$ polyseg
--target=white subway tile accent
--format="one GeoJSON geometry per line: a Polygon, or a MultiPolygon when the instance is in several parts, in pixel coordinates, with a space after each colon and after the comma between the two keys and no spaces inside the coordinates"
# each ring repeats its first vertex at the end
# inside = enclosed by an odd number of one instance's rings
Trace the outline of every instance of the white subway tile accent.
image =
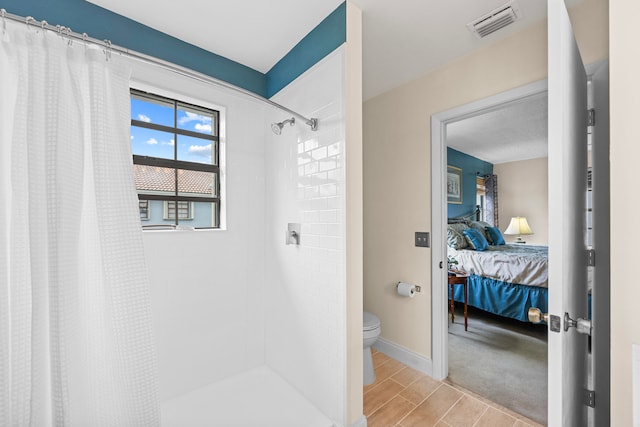
{"type": "MultiPolygon", "coordinates": [[[[341,47],[279,93],[273,100],[319,121],[319,131],[313,132],[300,121],[269,142],[266,152],[267,226],[266,359],[268,365],[298,389],[333,420],[343,420],[345,411],[346,319],[346,280],[344,234],[344,166],[342,154],[344,150],[344,53],[341,47]],[[302,222],[300,246],[283,245],[283,235],[287,222],[302,222]],[[291,188],[304,187],[304,193],[293,193],[291,188]],[[286,171],[291,166],[293,173],[286,171]],[[275,207],[268,206],[273,201],[275,207]]],[[[282,120],[282,113],[275,110],[272,121],[282,120]]]]}

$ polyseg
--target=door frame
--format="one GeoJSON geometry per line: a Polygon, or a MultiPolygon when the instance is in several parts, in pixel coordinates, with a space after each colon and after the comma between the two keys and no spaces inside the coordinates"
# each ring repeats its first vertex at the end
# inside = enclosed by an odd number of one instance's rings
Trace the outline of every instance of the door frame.
{"type": "MultiPolygon", "coordinates": [[[[436,285],[446,283],[446,269],[439,266],[446,265],[447,254],[446,249],[447,204],[446,199],[446,183],[445,178],[447,158],[446,153],[446,125],[455,122],[495,110],[504,106],[547,91],[549,86],[546,78],[529,84],[511,89],[431,116],[431,226],[432,240],[431,263],[431,303],[432,313],[431,322],[432,376],[440,381],[448,377],[448,316],[447,293],[444,286],[436,285]]],[[[587,77],[589,81],[596,71],[609,62],[604,60],[585,65],[587,77]]],[[[608,276],[609,270],[601,267],[602,275],[608,276]]],[[[607,383],[600,378],[600,384],[607,383]]],[[[607,132],[600,127],[599,132],[607,132]]],[[[600,326],[608,329],[608,324],[600,326]]],[[[606,124],[608,129],[608,110],[606,124]]],[[[607,320],[608,316],[600,315],[607,320]]],[[[608,300],[608,292],[604,295],[608,300]]],[[[603,256],[608,255],[608,249],[603,256]]],[[[607,358],[603,363],[609,363],[607,358]]],[[[601,185],[608,185],[608,181],[601,185]]]]}
{"type": "Polygon", "coordinates": [[[547,91],[547,80],[544,79],[497,94],[474,102],[432,115],[431,120],[431,227],[432,233],[431,284],[432,328],[431,332],[432,364],[432,376],[440,381],[448,376],[448,322],[447,293],[444,285],[438,285],[446,283],[446,262],[447,258],[446,243],[447,210],[445,173],[447,160],[446,149],[446,125],[458,121],[496,110],[510,104],[519,102],[530,97],[536,96],[547,91]]]}

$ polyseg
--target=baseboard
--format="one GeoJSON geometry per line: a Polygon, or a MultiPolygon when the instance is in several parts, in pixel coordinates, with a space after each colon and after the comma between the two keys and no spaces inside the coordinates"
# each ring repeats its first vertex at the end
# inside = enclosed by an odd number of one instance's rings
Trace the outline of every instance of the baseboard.
{"type": "Polygon", "coordinates": [[[359,419],[354,422],[350,427],[367,427],[367,420],[365,416],[363,415],[361,415],[359,419]]]}
{"type": "Polygon", "coordinates": [[[433,367],[432,360],[416,353],[399,345],[380,337],[373,346],[377,350],[410,367],[427,375],[432,376],[433,374],[433,367]]]}

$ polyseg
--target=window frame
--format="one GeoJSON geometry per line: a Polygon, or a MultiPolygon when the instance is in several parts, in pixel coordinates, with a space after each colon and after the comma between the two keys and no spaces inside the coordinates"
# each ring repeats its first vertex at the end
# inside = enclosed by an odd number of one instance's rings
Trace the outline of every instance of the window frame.
{"type": "Polygon", "coordinates": [[[136,154],[132,155],[134,165],[168,168],[174,170],[174,188],[173,195],[141,193],[136,187],[139,201],[146,200],[148,204],[147,218],[142,220],[147,220],[151,218],[150,213],[151,201],[156,200],[163,201],[164,207],[163,220],[174,220],[172,224],[143,225],[143,229],[160,227],[164,225],[180,226],[180,221],[192,221],[195,213],[195,202],[212,203],[212,226],[206,227],[197,227],[197,229],[222,229],[222,211],[221,202],[222,198],[221,141],[220,131],[222,127],[221,121],[225,114],[218,108],[201,105],[179,99],[181,95],[160,95],[155,89],[149,91],[130,87],[130,97],[154,100],[172,105],[174,112],[174,126],[163,125],[139,120],[132,117],[130,119],[130,126],[160,131],[172,134],[176,143],[179,135],[197,138],[211,143],[212,148],[211,152],[212,158],[211,164],[186,161],[177,159],[177,142],[174,148],[173,159],[155,157],[136,154]],[[207,197],[187,195],[179,191],[178,180],[178,170],[186,170],[213,173],[215,182],[215,196],[207,197]],[[178,124],[177,115],[180,109],[191,111],[195,110],[212,116],[212,135],[179,128],[178,124]],[[189,202],[190,217],[180,219],[176,209],[176,219],[168,218],[168,202],[189,202]]]}

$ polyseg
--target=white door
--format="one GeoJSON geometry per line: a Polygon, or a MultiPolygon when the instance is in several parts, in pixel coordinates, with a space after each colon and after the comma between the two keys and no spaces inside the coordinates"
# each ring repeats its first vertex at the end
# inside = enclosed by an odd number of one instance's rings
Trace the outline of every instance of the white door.
{"type": "Polygon", "coordinates": [[[591,351],[591,375],[590,390],[596,390],[593,415],[590,419],[593,426],[608,426],[610,421],[610,261],[610,206],[609,123],[609,76],[608,63],[598,65],[591,78],[593,99],[590,108],[595,108],[595,118],[591,133],[592,137],[591,146],[592,188],[591,194],[592,208],[591,216],[592,236],[591,244],[596,255],[591,277],[592,306],[591,313],[592,318],[591,351]]]}
{"type": "Polygon", "coordinates": [[[587,157],[587,77],[575,39],[566,8],[563,0],[548,0],[548,9],[549,169],[549,318],[548,351],[548,425],[552,427],[587,426],[587,408],[584,404],[585,390],[587,386],[586,360],[588,351],[588,336],[578,332],[576,327],[566,328],[570,322],[565,319],[565,312],[572,319],[587,318],[587,263],[585,237],[586,225],[587,157]]]}

